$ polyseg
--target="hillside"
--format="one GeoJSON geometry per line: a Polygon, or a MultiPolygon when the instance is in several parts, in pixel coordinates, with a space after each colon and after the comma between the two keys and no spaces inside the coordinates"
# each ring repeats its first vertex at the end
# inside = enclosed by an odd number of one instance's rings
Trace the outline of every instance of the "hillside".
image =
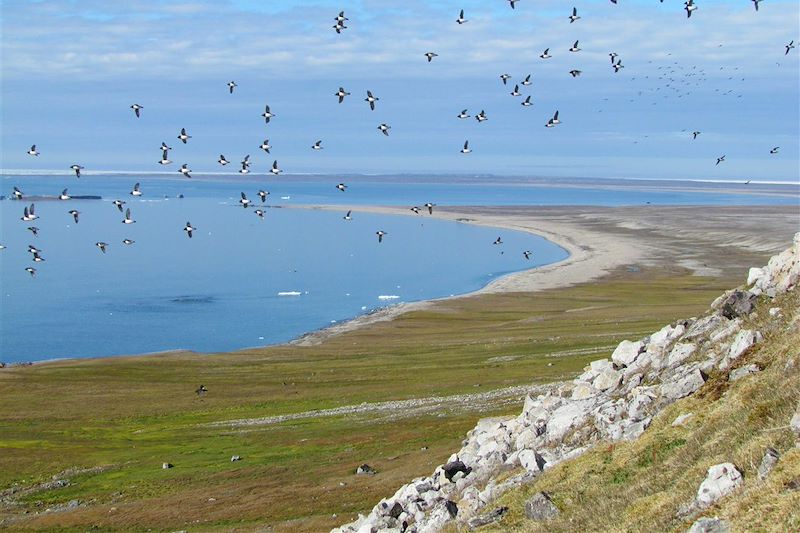
{"type": "Polygon", "coordinates": [[[681,531],[784,531],[800,529],[800,449],[797,445],[800,432],[800,298],[795,287],[800,277],[800,237],[797,233],[792,247],[771,259],[765,268],[752,268],[745,286],[721,295],[703,316],[677,321],[644,338],[621,342],[610,359],[591,362],[580,376],[536,397],[528,396],[520,416],[481,420],[468,434],[461,449],[428,476],[414,480],[377,505],[370,514],[336,530],[340,532],[380,530],[417,531],[458,531],[484,528],[488,531],[681,531]]]}

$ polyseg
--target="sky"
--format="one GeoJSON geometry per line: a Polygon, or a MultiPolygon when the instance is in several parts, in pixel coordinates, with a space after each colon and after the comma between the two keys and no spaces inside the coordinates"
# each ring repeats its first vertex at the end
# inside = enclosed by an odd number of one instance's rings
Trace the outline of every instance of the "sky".
{"type": "Polygon", "coordinates": [[[750,0],[697,0],[698,9],[687,19],[681,0],[576,0],[572,1],[520,0],[513,11],[506,0],[417,1],[413,0],[308,1],[244,0],[188,1],[2,0],[0,169],[68,172],[71,164],[82,164],[86,171],[176,172],[184,162],[195,172],[235,172],[242,157],[250,154],[253,174],[266,174],[276,158],[285,174],[483,174],[556,177],[800,181],[800,7],[796,1],[764,0],[756,13],[750,0]],[[173,147],[170,166],[159,166],[161,141],[173,147]],[[342,9],[349,20],[340,35],[333,30],[334,18],[342,9]],[[489,121],[456,118],[465,107],[472,116],[484,109],[489,121]],[[364,100],[368,89],[380,98],[373,112],[364,100]],[[530,73],[532,85],[520,87],[521,97],[508,94],[530,73]],[[562,123],[552,129],[543,127],[557,109],[562,123]],[[609,55],[614,51],[625,67],[615,74],[609,55]],[[352,93],[340,105],[334,95],[340,86],[352,93]],[[184,146],[176,137],[183,126],[193,138],[184,146]],[[267,104],[276,117],[267,125],[261,116],[267,104]],[[267,137],[273,147],[269,155],[257,148],[267,137]],[[234,163],[224,168],[215,162],[221,153],[234,163]],[[388,138],[377,130],[381,122],[392,126],[388,138]],[[567,19],[575,5],[581,18],[572,24],[567,19]],[[26,152],[34,142],[42,155],[31,157],[26,152]],[[799,46],[785,55],[785,45],[793,40],[799,46]],[[226,84],[233,79],[239,85],[231,95],[226,84]],[[461,8],[469,22],[455,23],[461,8]],[[440,54],[429,63],[423,54],[430,51],[440,54]],[[130,105],[144,106],[137,120],[130,105]],[[567,51],[577,38],[581,52],[567,51]],[[473,152],[459,153],[467,139],[473,152]],[[548,47],[552,59],[538,57],[548,47]],[[309,148],[320,139],[324,150],[309,148]],[[532,106],[519,105],[530,94],[532,106]],[[499,77],[512,75],[505,86],[499,77]]]}

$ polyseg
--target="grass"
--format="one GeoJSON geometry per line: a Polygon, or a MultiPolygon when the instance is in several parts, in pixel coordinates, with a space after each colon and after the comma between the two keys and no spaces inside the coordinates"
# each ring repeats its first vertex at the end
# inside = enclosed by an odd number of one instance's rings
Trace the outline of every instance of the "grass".
{"type": "MultiPolygon", "coordinates": [[[[283,345],[228,354],[181,354],[66,361],[0,370],[0,519],[8,529],[82,531],[88,528],[170,531],[180,529],[253,531],[270,524],[277,531],[318,531],[349,521],[414,476],[428,474],[458,447],[463,435],[483,416],[518,412],[520,404],[450,405],[436,412],[407,418],[390,413],[308,418],[276,424],[235,428],[206,425],[215,421],[269,416],[371,402],[481,392],[522,384],[560,380],[574,376],[588,361],[609,355],[620,339],[641,337],[664,324],[700,312],[734,281],[688,276],[683,270],[647,270],[617,273],[599,282],[534,294],[485,295],[440,302],[431,308],[332,338],[317,346],[283,345]],[[67,474],[70,486],[48,490],[32,490],[22,495],[3,495],[3,488],[29,489],[66,469],[101,467],[105,470],[67,474]],[[377,476],[354,476],[355,467],[366,462],[378,469],[377,476]],[[42,512],[75,499],[82,505],[68,512],[42,512]],[[210,391],[202,400],[192,392],[202,382],[210,391]],[[174,469],[161,470],[162,462],[174,463],[174,469]],[[242,455],[243,461],[230,463],[233,454],[242,455]]],[[[621,486],[643,465],[615,460],[595,476],[615,476],[621,486]]],[[[667,444],[652,443],[656,462],[671,457],[690,445],[675,445],[680,436],[673,436],[667,444]]]]}
{"type": "Polygon", "coordinates": [[[614,444],[600,443],[580,458],[557,465],[529,485],[508,493],[493,505],[506,505],[511,509],[500,525],[487,531],[565,532],[570,531],[686,531],[694,520],[700,516],[717,516],[730,522],[732,531],[800,531],[800,491],[787,488],[790,481],[800,482],[800,451],[787,425],[800,400],[800,324],[789,325],[800,311],[800,295],[795,292],[776,301],[784,310],[784,319],[768,317],[767,309],[776,303],[762,302],[757,316],[744,325],[765,333],[765,341],[737,362],[736,367],[756,362],[764,371],[734,382],[729,382],[725,373],[715,373],[697,394],[673,404],[656,417],[651,427],[635,442],[614,444]],[[741,489],[698,516],[682,519],[678,509],[692,501],[710,465],[732,461],[743,474],[745,482],[741,489]],[[526,500],[539,491],[548,492],[561,512],[554,520],[538,523],[525,518],[523,510],[526,500]],[[757,469],[768,445],[776,448],[783,455],[767,480],[758,480],[757,469]],[[689,412],[695,415],[682,427],[672,427],[671,423],[678,415],[689,412]]]}

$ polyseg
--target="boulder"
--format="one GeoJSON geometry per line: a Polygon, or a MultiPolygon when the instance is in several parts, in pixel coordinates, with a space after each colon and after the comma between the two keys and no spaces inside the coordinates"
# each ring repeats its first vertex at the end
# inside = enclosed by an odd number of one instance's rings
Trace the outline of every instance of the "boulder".
{"type": "Polygon", "coordinates": [[[550,418],[547,422],[546,434],[549,441],[559,441],[571,430],[581,425],[589,415],[590,404],[591,400],[584,400],[569,402],[555,410],[550,418]]]}
{"type": "Polygon", "coordinates": [[[683,337],[684,340],[692,340],[704,337],[711,331],[717,328],[725,319],[716,314],[711,314],[695,321],[687,330],[683,337]]]}
{"type": "Polygon", "coordinates": [[[452,481],[455,475],[460,472],[465,476],[469,475],[472,471],[472,468],[467,466],[460,460],[456,460],[448,463],[443,467],[443,471],[445,476],[448,481],[452,481]]]}
{"type": "Polygon", "coordinates": [[[444,505],[451,518],[456,518],[457,515],[459,511],[458,507],[456,503],[450,500],[447,500],[444,505]]]}
{"type": "Polygon", "coordinates": [[[668,358],[668,364],[671,368],[679,365],[689,358],[696,352],[697,346],[693,343],[677,343],[670,352],[668,358]]]}
{"type": "Polygon", "coordinates": [[[647,345],[647,351],[652,352],[663,348],[671,342],[685,333],[686,329],[682,323],[675,326],[668,325],[652,335],[647,345]]]}
{"type": "Polygon", "coordinates": [[[761,332],[745,329],[738,331],[729,348],[727,353],[720,364],[721,369],[727,369],[731,363],[740,357],[757,343],[763,339],[761,332]]]}
{"type": "Polygon", "coordinates": [[[575,400],[581,400],[589,398],[598,394],[598,390],[591,386],[585,383],[579,383],[574,386],[571,394],[571,398],[575,400]]]}
{"type": "Polygon", "coordinates": [[[723,520],[715,517],[713,518],[702,518],[693,523],[687,533],[730,533],[730,526],[723,520]]]}
{"type": "Polygon", "coordinates": [[[780,453],[775,449],[768,446],[762,459],[760,466],[758,468],[758,477],[762,480],[766,478],[780,458],[780,453]]]}
{"type": "Polygon", "coordinates": [[[238,455],[232,455],[230,461],[232,462],[236,462],[241,460],[241,457],[238,455]]]}
{"type": "Polygon", "coordinates": [[[551,519],[558,515],[559,511],[547,493],[543,492],[539,492],[533,496],[525,503],[524,510],[525,516],[529,519],[537,521],[542,521],[551,519]]]}
{"type": "Polygon", "coordinates": [[[521,466],[528,472],[536,472],[543,471],[546,463],[545,459],[540,454],[533,450],[523,450],[519,452],[518,458],[521,466]]]}
{"type": "Polygon", "coordinates": [[[702,509],[707,508],[725,496],[731,493],[743,483],[743,478],[741,472],[731,463],[723,463],[712,466],[708,469],[707,476],[698,489],[696,503],[702,509]]]}
{"type": "Polygon", "coordinates": [[[162,469],[169,469],[174,467],[174,465],[170,463],[166,462],[162,463],[162,469]]]}
{"type": "Polygon", "coordinates": [[[611,359],[614,364],[621,367],[626,367],[635,361],[639,354],[643,352],[645,348],[645,343],[641,341],[632,342],[634,341],[623,340],[617,347],[612,354],[611,359]]]}
{"type": "Polygon", "coordinates": [[[631,441],[637,439],[649,426],[652,420],[653,419],[649,417],[642,420],[635,422],[631,423],[624,427],[622,438],[622,440],[631,441]]]}
{"type": "Polygon", "coordinates": [[[661,395],[665,398],[671,400],[676,400],[689,395],[701,388],[705,382],[706,378],[699,369],[694,369],[682,377],[678,377],[661,385],[661,395]]]}
{"type": "Polygon", "coordinates": [[[486,514],[471,519],[466,523],[470,529],[476,529],[500,521],[508,510],[508,507],[500,507],[486,514]]]}
{"type": "Polygon", "coordinates": [[[617,388],[622,381],[622,372],[609,368],[600,373],[592,382],[592,386],[599,391],[605,391],[609,392],[617,388]]]}
{"type": "Polygon", "coordinates": [[[757,296],[749,291],[735,290],[723,301],[720,307],[720,314],[729,319],[745,316],[749,315],[752,311],[757,300],[757,296]]]}
{"type": "Polygon", "coordinates": [[[744,377],[761,371],[757,364],[750,364],[745,366],[738,368],[732,371],[729,375],[729,381],[733,382],[744,377]]]}

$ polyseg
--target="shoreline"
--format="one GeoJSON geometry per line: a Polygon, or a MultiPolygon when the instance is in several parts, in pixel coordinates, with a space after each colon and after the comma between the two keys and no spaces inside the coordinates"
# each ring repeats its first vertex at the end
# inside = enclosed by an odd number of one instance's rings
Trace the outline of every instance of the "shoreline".
{"type": "Polygon", "coordinates": [[[67,357],[28,362],[6,363],[5,368],[66,362],[136,357],[233,354],[284,345],[309,346],[321,343],[327,339],[377,323],[389,321],[409,312],[424,310],[450,300],[502,293],[534,293],[545,290],[562,288],[599,279],[625,266],[674,266],[686,269],[699,276],[717,276],[736,265],[712,265],[714,247],[731,246],[750,253],[768,254],[785,246],[784,232],[789,239],[799,228],[786,220],[797,213],[796,206],[650,206],[628,207],[540,206],[436,206],[432,215],[411,213],[407,207],[387,206],[303,205],[283,205],[287,209],[345,211],[433,218],[528,233],[542,237],[563,248],[570,255],[561,261],[507,274],[492,280],[479,289],[456,295],[391,305],[307,332],[288,341],[221,352],[199,352],[182,349],[163,350],[149,353],[112,355],[85,358],[67,357]]]}

